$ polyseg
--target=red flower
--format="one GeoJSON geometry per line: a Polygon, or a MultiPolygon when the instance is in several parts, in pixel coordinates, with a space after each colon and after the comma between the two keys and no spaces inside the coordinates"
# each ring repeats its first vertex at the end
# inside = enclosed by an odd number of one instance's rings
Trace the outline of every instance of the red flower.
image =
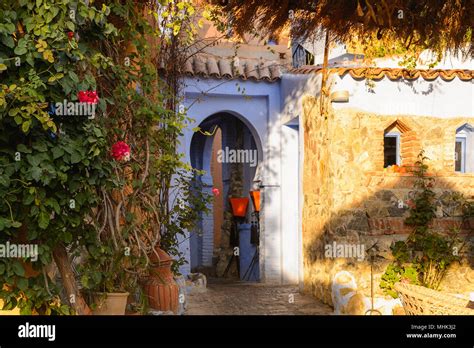
{"type": "Polygon", "coordinates": [[[219,189],[215,188],[212,189],[212,193],[213,193],[215,197],[219,196],[220,192],[219,189]]]}
{"type": "Polygon", "coordinates": [[[99,99],[96,91],[79,91],[77,96],[79,101],[82,103],[98,104],[99,99]]]}
{"type": "Polygon", "coordinates": [[[70,31],[67,33],[69,40],[72,40],[74,37],[74,32],[70,31]]]}
{"type": "Polygon", "coordinates": [[[111,150],[111,154],[114,159],[120,161],[128,161],[130,158],[130,149],[129,145],[122,141],[119,141],[113,145],[111,150]]]}

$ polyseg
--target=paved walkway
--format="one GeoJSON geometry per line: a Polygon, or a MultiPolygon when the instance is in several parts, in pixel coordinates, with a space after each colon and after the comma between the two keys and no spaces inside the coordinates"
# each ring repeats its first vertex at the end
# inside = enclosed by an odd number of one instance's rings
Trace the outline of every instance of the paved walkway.
{"type": "Polygon", "coordinates": [[[310,296],[299,294],[297,286],[273,286],[255,283],[251,284],[247,283],[212,282],[207,285],[207,290],[201,293],[193,293],[187,296],[187,310],[185,315],[327,315],[332,313],[332,308],[316,300],[310,296]]]}

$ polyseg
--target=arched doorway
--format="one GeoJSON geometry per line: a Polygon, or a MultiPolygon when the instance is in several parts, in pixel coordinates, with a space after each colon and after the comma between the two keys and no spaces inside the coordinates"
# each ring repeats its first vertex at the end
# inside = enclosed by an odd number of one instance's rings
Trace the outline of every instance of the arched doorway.
{"type": "MultiPolygon", "coordinates": [[[[190,234],[190,261],[191,271],[203,273],[211,277],[222,277],[238,279],[239,274],[236,260],[231,261],[234,252],[231,239],[233,224],[233,219],[229,202],[229,197],[249,197],[249,190],[258,189],[260,177],[259,163],[262,159],[261,145],[254,129],[241,116],[228,112],[221,112],[210,116],[201,122],[191,141],[190,153],[191,165],[202,172],[197,179],[198,189],[209,195],[214,195],[209,207],[209,213],[203,213],[198,229],[190,234]]],[[[252,216],[253,206],[249,204],[245,223],[256,219],[252,216]]]]}

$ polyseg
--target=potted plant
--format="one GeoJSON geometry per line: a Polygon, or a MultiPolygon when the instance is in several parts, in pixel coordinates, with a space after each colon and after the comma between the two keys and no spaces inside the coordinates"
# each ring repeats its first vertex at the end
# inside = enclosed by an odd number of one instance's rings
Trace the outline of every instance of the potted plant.
{"type": "Polygon", "coordinates": [[[82,289],[88,299],[91,308],[94,315],[124,315],[129,294],[129,289],[133,288],[133,278],[125,270],[129,261],[129,257],[123,251],[119,252],[113,245],[100,245],[102,246],[91,245],[88,249],[88,256],[85,261],[80,267],[82,289]]]}

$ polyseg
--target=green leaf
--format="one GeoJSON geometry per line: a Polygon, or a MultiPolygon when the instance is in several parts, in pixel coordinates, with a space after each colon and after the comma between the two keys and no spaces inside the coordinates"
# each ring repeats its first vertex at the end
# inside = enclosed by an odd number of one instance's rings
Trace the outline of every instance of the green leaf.
{"type": "Polygon", "coordinates": [[[15,260],[12,264],[12,268],[14,273],[19,276],[23,277],[25,273],[25,271],[22,265],[19,261],[15,260]]]}
{"type": "Polygon", "coordinates": [[[38,224],[41,229],[45,229],[48,227],[50,219],[50,217],[48,213],[46,211],[42,210],[39,215],[38,220],[38,224]]]}
{"type": "Polygon", "coordinates": [[[64,74],[63,73],[59,73],[57,74],[56,74],[48,78],[48,82],[50,83],[60,79],[64,77],[64,74]]]}
{"type": "Polygon", "coordinates": [[[22,203],[24,204],[22,205],[30,205],[33,201],[35,197],[34,195],[26,195],[23,199],[22,203]]]}
{"type": "Polygon", "coordinates": [[[70,31],[74,32],[75,30],[75,24],[73,22],[69,21],[66,22],[66,26],[70,31]]]}
{"type": "Polygon", "coordinates": [[[71,156],[71,163],[74,164],[79,163],[82,159],[82,158],[81,154],[77,152],[73,152],[71,156]]]}
{"type": "Polygon", "coordinates": [[[69,71],[68,74],[71,79],[74,83],[79,83],[79,79],[76,73],[72,71],[69,71]]]}
{"type": "Polygon", "coordinates": [[[14,48],[15,47],[15,43],[13,39],[10,35],[6,36],[2,36],[1,40],[0,41],[6,46],[10,48],[14,48]]]}
{"type": "Polygon", "coordinates": [[[29,129],[31,124],[31,120],[26,120],[28,121],[23,122],[22,127],[21,127],[23,132],[26,133],[27,133],[29,129]]]}
{"type": "Polygon", "coordinates": [[[25,153],[32,153],[32,150],[27,147],[23,144],[19,144],[17,147],[17,151],[25,153]]]}
{"type": "Polygon", "coordinates": [[[4,263],[0,263],[0,275],[4,274],[5,271],[5,267],[6,268],[4,263]]]}
{"type": "Polygon", "coordinates": [[[42,175],[42,169],[36,166],[31,168],[31,174],[32,178],[36,181],[38,181],[40,180],[42,175]]]}
{"type": "Polygon", "coordinates": [[[14,53],[19,56],[24,54],[27,53],[27,49],[26,47],[22,47],[18,46],[14,49],[14,53]]]}
{"type": "Polygon", "coordinates": [[[28,288],[28,279],[24,278],[19,278],[16,283],[16,284],[20,290],[24,291],[25,290],[28,288]]]}
{"type": "Polygon", "coordinates": [[[7,66],[5,64],[1,63],[0,64],[0,71],[2,71],[7,70],[7,66]]]}
{"type": "Polygon", "coordinates": [[[61,210],[61,209],[56,199],[53,198],[49,198],[46,200],[46,204],[54,209],[55,212],[59,214],[61,210]]]}
{"type": "Polygon", "coordinates": [[[73,238],[72,234],[69,232],[65,232],[63,235],[63,241],[68,244],[72,242],[72,238],[73,238]]]}
{"type": "Polygon", "coordinates": [[[53,159],[57,159],[63,156],[64,154],[64,150],[62,148],[58,147],[53,147],[55,148],[52,148],[53,159]]]}
{"type": "Polygon", "coordinates": [[[33,144],[33,149],[34,149],[41,152],[46,152],[48,149],[47,145],[45,143],[41,142],[37,142],[33,144]]]}
{"type": "Polygon", "coordinates": [[[5,187],[9,187],[10,183],[10,178],[8,176],[4,175],[0,175],[0,185],[1,185],[5,187]]]}

